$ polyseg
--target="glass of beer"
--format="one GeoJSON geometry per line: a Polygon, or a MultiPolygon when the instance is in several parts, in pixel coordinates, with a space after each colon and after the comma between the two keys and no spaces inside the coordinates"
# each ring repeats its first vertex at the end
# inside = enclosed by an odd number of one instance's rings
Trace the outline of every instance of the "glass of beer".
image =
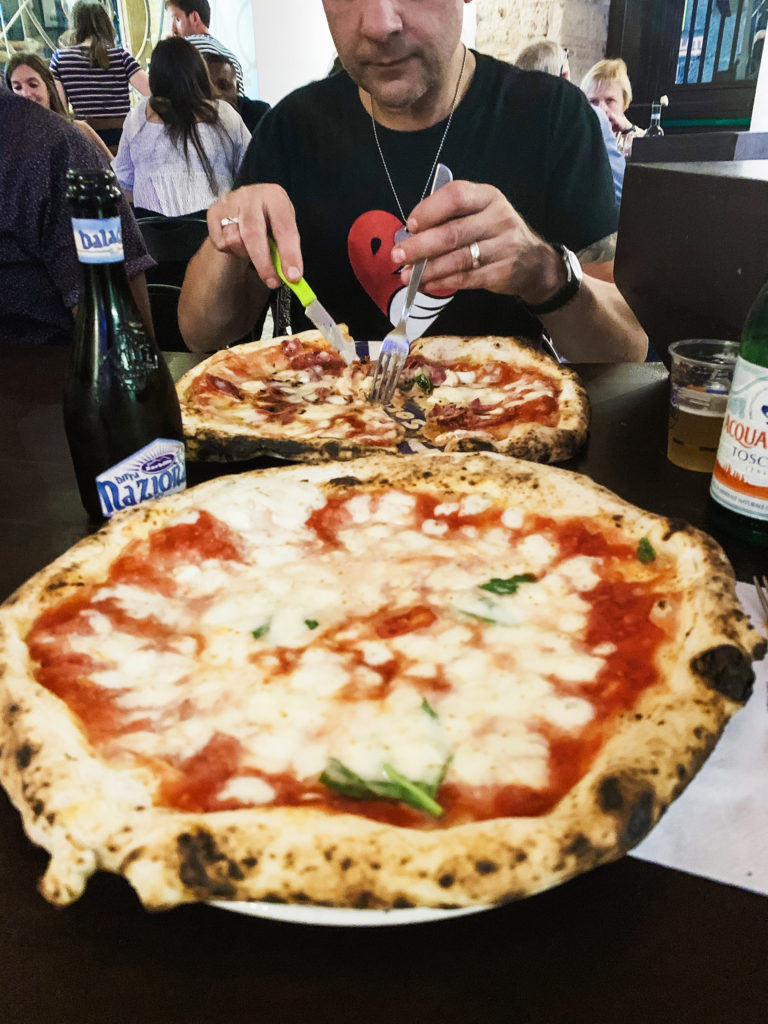
{"type": "Polygon", "coordinates": [[[670,401],[667,456],[674,464],[690,470],[711,473],[714,467],[718,445],[739,346],[735,341],[707,339],[688,339],[675,342],[668,347],[671,360],[670,379],[670,401]]]}

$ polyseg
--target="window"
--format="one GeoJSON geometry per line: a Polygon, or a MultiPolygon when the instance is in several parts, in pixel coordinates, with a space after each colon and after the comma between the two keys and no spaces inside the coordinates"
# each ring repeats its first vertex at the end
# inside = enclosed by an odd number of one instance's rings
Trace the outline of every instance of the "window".
{"type": "Polygon", "coordinates": [[[753,79],[757,77],[768,15],[768,0],[686,0],[683,14],[675,84],[698,84],[753,79]]]}

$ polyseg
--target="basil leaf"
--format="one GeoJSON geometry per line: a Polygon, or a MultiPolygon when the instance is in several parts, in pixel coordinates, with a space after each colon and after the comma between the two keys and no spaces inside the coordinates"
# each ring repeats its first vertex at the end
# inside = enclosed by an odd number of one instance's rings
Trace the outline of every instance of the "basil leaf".
{"type": "Polygon", "coordinates": [[[529,573],[522,573],[505,579],[497,578],[493,578],[486,583],[480,585],[480,589],[499,595],[508,595],[516,593],[520,584],[536,582],[536,575],[529,573]]]}
{"type": "Polygon", "coordinates": [[[433,719],[438,719],[438,714],[432,707],[425,697],[421,705],[421,709],[433,719]]]}
{"type": "MultiPolygon", "coordinates": [[[[361,800],[382,799],[405,803],[418,810],[422,810],[437,817],[443,814],[443,809],[435,801],[430,791],[433,785],[410,781],[386,763],[381,767],[390,781],[365,780],[336,759],[331,759],[326,769],[319,777],[320,783],[342,795],[361,800]]],[[[438,784],[443,780],[441,774],[438,784]]]]}
{"type": "Polygon", "coordinates": [[[266,635],[269,629],[269,623],[267,623],[250,632],[255,639],[259,639],[266,635]]]}
{"type": "Polygon", "coordinates": [[[424,788],[432,798],[436,797],[437,793],[444,781],[453,759],[453,754],[448,756],[435,780],[431,783],[425,783],[424,788]]]}
{"type": "Polygon", "coordinates": [[[319,624],[317,620],[311,619],[304,619],[304,624],[308,629],[313,630],[317,628],[319,624]]]}
{"type": "Polygon", "coordinates": [[[430,395],[435,390],[431,380],[427,374],[422,373],[417,375],[414,379],[415,384],[417,385],[424,394],[430,395]]]}
{"type": "Polygon", "coordinates": [[[644,564],[650,563],[656,559],[656,553],[650,541],[644,536],[639,542],[637,548],[637,557],[640,562],[644,564]]]}
{"type": "Polygon", "coordinates": [[[422,784],[413,782],[395,770],[391,765],[384,763],[381,767],[393,783],[397,784],[403,790],[399,800],[417,809],[425,811],[435,817],[440,817],[443,813],[443,808],[430,795],[422,784]]]}

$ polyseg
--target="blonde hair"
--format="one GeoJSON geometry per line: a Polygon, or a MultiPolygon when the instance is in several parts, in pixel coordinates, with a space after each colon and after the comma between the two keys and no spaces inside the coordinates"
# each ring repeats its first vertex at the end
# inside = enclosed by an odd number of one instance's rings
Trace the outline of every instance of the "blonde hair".
{"type": "Polygon", "coordinates": [[[521,68],[526,69],[539,70],[557,76],[561,76],[567,61],[567,52],[558,43],[553,40],[542,38],[526,44],[519,49],[512,63],[521,68]]]}
{"type": "Polygon", "coordinates": [[[615,59],[604,59],[598,62],[586,73],[581,82],[581,88],[587,95],[593,87],[609,84],[617,83],[621,89],[624,102],[624,111],[628,108],[632,101],[632,90],[625,61],[619,57],[615,59]]]}

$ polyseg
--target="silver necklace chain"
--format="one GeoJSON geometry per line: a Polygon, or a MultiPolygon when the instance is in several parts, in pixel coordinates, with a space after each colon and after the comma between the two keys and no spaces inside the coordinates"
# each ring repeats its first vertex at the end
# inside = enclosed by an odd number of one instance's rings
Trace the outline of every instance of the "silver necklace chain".
{"type": "MultiPolygon", "coordinates": [[[[424,198],[434,173],[448,133],[456,106],[465,67],[467,52],[467,48],[465,44],[461,68],[448,118],[436,153],[422,193],[420,197],[419,202],[424,198]]],[[[397,193],[379,140],[373,108],[373,97],[371,94],[371,120],[375,142],[400,215],[404,226],[407,219],[405,215],[397,193]]]]}

